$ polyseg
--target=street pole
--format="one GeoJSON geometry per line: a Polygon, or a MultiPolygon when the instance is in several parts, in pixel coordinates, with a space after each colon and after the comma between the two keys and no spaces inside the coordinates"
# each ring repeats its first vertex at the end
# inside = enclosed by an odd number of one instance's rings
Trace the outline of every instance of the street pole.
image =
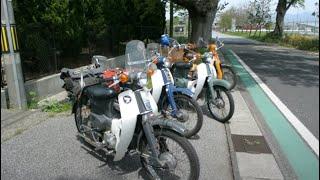
{"type": "Polygon", "coordinates": [[[173,4],[172,0],[170,0],[170,23],[169,27],[170,25],[169,30],[169,36],[172,37],[173,37],[173,17],[174,19],[173,14],[173,4]]]}
{"type": "Polygon", "coordinates": [[[4,61],[5,67],[6,78],[8,90],[9,100],[9,107],[21,109],[27,109],[27,103],[24,85],[24,81],[22,73],[21,63],[19,51],[19,45],[18,43],[16,29],[12,4],[12,0],[1,0],[1,22],[2,26],[1,31],[2,55],[2,60],[4,61]]]}

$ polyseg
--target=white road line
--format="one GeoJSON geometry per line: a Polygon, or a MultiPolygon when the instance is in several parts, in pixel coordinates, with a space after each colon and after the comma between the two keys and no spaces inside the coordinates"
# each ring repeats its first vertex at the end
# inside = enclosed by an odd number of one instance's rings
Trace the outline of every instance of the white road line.
{"type": "Polygon", "coordinates": [[[262,80],[252,71],[250,67],[249,67],[242,61],[240,57],[231,50],[230,51],[237,59],[247,71],[254,79],[257,83],[282,113],[297,131],[300,135],[307,143],[319,158],[319,141],[301,122],[288,108],[270,89],[266,84],[264,84],[262,80]]]}

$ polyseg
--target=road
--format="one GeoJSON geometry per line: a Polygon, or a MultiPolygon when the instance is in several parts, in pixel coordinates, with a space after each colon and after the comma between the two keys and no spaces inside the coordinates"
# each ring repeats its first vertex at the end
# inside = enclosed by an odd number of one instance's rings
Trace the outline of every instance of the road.
{"type": "MultiPolygon", "coordinates": [[[[32,179],[57,179],[61,180],[80,179],[91,180],[95,179],[124,180],[147,179],[145,171],[141,170],[140,162],[138,156],[129,156],[118,162],[112,162],[110,157],[95,153],[87,146],[78,141],[76,137],[76,128],[74,122],[73,116],[58,116],[49,119],[1,144],[1,179],[5,180],[9,180],[13,179],[17,180],[32,179]]],[[[203,127],[199,134],[199,139],[191,140],[197,152],[200,162],[200,179],[205,180],[232,180],[233,178],[228,145],[226,136],[225,125],[208,118],[205,114],[203,127]]]]}
{"type": "Polygon", "coordinates": [[[319,55],[289,48],[268,45],[251,40],[246,39],[233,36],[225,35],[215,32],[213,38],[217,35],[225,42],[226,47],[232,49],[259,77],[273,92],[312,133],[319,140],[319,59],[319,55]]]}

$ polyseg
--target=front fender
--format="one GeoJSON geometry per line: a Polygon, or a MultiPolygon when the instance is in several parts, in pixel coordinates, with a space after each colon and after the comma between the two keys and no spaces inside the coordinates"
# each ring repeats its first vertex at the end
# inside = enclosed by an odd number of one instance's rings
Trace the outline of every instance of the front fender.
{"type": "Polygon", "coordinates": [[[152,122],[151,124],[154,129],[161,128],[170,130],[175,132],[182,136],[184,136],[184,135],[188,130],[183,126],[171,120],[157,119],[153,121],[152,122]]]}
{"type": "Polygon", "coordinates": [[[226,88],[228,90],[232,89],[231,88],[231,84],[227,81],[223,79],[210,78],[212,79],[209,81],[209,85],[212,87],[216,86],[220,86],[226,88]]]}
{"type": "Polygon", "coordinates": [[[173,89],[173,93],[176,94],[182,94],[188,96],[192,98],[194,93],[189,89],[188,88],[184,88],[174,87],[173,89]]]}
{"type": "MultiPolygon", "coordinates": [[[[185,127],[171,120],[158,119],[151,121],[151,127],[152,125],[153,129],[163,129],[175,132],[176,133],[179,135],[184,137],[186,132],[188,131],[185,127]]],[[[140,142],[143,137],[144,137],[144,132],[142,131],[144,130],[140,131],[139,135],[138,135],[136,147],[139,147],[140,142]]]]}

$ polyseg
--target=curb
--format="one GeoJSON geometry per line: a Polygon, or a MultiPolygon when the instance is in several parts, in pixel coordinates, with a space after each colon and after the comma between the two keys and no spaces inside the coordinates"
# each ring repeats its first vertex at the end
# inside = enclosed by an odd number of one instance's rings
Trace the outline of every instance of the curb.
{"type": "Polygon", "coordinates": [[[231,137],[231,132],[229,124],[230,123],[226,124],[225,123],[225,127],[227,136],[227,144],[228,142],[230,156],[231,164],[233,175],[234,180],[241,180],[241,179],[238,166],[236,155],[236,151],[235,151],[231,137]]]}

